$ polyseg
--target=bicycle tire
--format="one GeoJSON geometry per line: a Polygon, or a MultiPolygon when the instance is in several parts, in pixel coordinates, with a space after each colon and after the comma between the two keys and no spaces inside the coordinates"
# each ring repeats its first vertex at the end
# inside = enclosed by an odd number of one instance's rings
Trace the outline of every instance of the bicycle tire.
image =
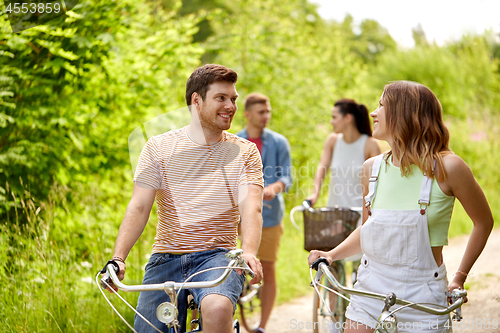
{"type": "MultiPolygon", "coordinates": [[[[328,305],[333,315],[333,322],[330,322],[330,325],[335,325],[337,332],[343,332],[343,324],[345,321],[345,312],[347,305],[345,300],[336,294],[323,289],[321,292],[323,293],[323,297],[328,305]]],[[[313,303],[313,333],[319,333],[319,328],[325,326],[320,317],[330,318],[331,316],[327,309],[321,301],[317,292],[314,292],[313,303]]],[[[339,261],[340,262],[335,262],[330,266],[330,270],[339,281],[341,280],[345,282],[345,268],[343,263],[339,261]]],[[[323,275],[322,280],[322,284],[331,287],[327,279],[323,275]]]]}
{"type": "Polygon", "coordinates": [[[260,290],[260,285],[256,284],[252,285],[250,283],[250,279],[251,278],[247,277],[242,293],[238,301],[238,307],[240,308],[240,312],[241,326],[243,326],[247,332],[252,333],[260,326],[261,318],[260,290]]]}
{"type": "Polygon", "coordinates": [[[188,323],[187,329],[189,329],[189,331],[196,331],[200,329],[200,318],[199,313],[197,309],[190,309],[192,310],[188,310],[187,325],[188,323]]]}

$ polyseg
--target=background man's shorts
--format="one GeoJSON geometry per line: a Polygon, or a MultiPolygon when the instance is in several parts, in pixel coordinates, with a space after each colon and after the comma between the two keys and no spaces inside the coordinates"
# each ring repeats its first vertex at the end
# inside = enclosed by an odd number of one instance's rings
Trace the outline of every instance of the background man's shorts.
{"type": "Polygon", "coordinates": [[[278,257],[278,250],[280,241],[284,228],[283,221],[279,225],[271,227],[263,228],[260,246],[258,250],[258,256],[262,261],[266,261],[275,262],[278,257]]]}

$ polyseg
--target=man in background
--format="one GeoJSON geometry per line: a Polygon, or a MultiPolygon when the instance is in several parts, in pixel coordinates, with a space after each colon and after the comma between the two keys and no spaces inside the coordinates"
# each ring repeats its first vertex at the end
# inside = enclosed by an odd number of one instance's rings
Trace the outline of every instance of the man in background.
{"type": "Polygon", "coordinates": [[[258,251],[258,256],[261,261],[263,269],[263,285],[261,289],[261,301],[262,315],[260,327],[254,332],[263,333],[273,308],[277,292],[275,265],[278,255],[278,250],[281,236],[283,232],[283,218],[285,207],[282,192],[288,190],[292,183],[291,172],[291,166],[290,145],[287,139],[282,135],[266,128],[271,118],[271,105],[268,97],[259,93],[252,93],[245,98],[245,117],[247,121],[246,128],[236,134],[256,144],[262,158],[264,182],[263,199],[263,226],[261,242],[258,251]]]}

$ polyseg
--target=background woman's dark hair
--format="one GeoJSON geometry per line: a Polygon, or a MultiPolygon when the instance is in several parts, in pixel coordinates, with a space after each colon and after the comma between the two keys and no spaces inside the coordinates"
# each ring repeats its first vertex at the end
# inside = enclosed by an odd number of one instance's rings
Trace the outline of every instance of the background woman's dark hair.
{"type": "Polygon", "coordinates": [[[339,112],[344,116],[347,114],[353,115],[356,126],[358,130],[361,134],[367,134],[368,136],[372,136],[372,132],[369,117],[369,113],[365,105],[356,103],[354,100],[345,98],[337,101],[333,106],[338,107],[339,112]]]}

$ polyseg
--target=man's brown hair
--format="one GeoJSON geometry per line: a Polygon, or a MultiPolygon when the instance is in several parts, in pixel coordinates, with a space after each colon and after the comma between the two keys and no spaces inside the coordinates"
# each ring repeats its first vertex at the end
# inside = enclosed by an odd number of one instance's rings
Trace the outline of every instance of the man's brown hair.
{"type": "Polygon", "coordinates": [[[260,93],[251,93],[244,99],[245,110],[248,110],[252,105],[259,104],[268,104],[270,107],[270,100],[267,96],[260,93]]]}
{"type": "Polygon", "coordinates": [[[188,107],[191,103],[191,97],[194,92],[198,93],[204,102],[210,84],[219,81],[225,81],[232,82],[234,85],[237,81],[237,73],[231,69],[221,65],[213,64],[207,64],[198,68],[192,73],[187,81],[186,86],[186,93],[185,97],[188,107]]]}

